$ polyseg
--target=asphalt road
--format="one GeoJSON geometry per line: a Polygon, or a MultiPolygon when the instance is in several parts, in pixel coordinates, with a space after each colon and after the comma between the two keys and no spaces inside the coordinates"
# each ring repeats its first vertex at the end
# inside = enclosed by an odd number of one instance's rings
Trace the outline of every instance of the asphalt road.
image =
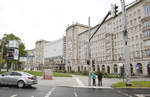
{"type": "Polygon", "coordinates": [[[14,86],[0,86],[0,97],[150,97],[150,89],[105,89],[99,88],[101,89],[87,88],[81,88],[65,87],[54,87],[38,85],[36,85],[32,87],[18,88],[14,86]]]}

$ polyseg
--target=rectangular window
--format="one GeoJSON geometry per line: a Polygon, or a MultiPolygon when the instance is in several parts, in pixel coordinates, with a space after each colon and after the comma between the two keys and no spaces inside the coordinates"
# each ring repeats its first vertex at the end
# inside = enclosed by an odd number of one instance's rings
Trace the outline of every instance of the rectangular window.
{"type": "Polygon", "coordinates": [[[148,46],[150,46],[150,40],[146,41],[145,40],[145,45],[148,46]]]}
{"type": "Polygon", "coordinates": [[[139,17],[141,14],[141,10],[139,8],[138,11],[137,10],[139,17]]]}
{"type": "Polygon", "coordinates": [[[146,16],[150,16],[150,5],[147,5],[145,8],[145,10],[146,16]]]}
{"type": "Polygon", "coordinates": [[[146,50],[146,55],[149,56],[150,56],[150,50],[146,50]]]}

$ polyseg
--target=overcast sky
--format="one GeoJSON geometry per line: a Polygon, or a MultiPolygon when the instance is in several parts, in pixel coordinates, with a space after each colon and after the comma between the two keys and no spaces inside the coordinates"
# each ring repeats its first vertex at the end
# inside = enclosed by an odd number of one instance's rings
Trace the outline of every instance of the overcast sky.
{"type": "MultiPolygon", "coordinates": [[[[115,3],[120,6],[120,0],[0,0],[0,37],[1,39],[6,32],[7,34],[12,33],[21,38],[22,41],[25,45],[27,50],[35,48],[35,42],[38,40],[42,39],[46,40],[51,41],[61,38],[65,33],[65,30],[69,23],[70,26],[73,22],[75,23],[77,22],[83,24],[88,25],[88,18],[90,15],[91,19],[91,25],[93,26],[99,23],[110,9],[110,5],[111,3],[115,3]]],[[[136,0],[126,0],[126,4],[128,4],[136,0]]]]}

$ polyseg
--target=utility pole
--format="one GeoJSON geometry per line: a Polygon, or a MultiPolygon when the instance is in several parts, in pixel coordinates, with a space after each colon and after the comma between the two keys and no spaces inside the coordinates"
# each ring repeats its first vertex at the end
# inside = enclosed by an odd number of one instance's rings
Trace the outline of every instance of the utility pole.
{"type": "Polygon", "coordinates": [[[88,21],[89,30],[88,33],[88,60],[86,61],[89,61],[88,68],[88,85],[91,86],[91,68],[92,70],[91,61],[91,54],[90,41],[91,33],[90,22],[90,18],[89,16],[88,21]]]}
{"type": "Polygon", "coordinates": [[[132,86],[131,81],[131,76],[130,63],[131,63],[130,60],[130,54],[128,46],[128,39],[127,24],[126,10],[125,1],[123,0],[119,0],[121,1],[122,9],[123,21],[124,29],[123,33],[124,47],[124,54],[125,68],[125,72],[126,82],[126,86],[132,86]]]}
{"type": "Polygon", "coordinates": [[[1,70],[2,64],[3,54],[4,42],[5,41],[1,40],[1,46],[0,59],[0,72],[1,70]]]}

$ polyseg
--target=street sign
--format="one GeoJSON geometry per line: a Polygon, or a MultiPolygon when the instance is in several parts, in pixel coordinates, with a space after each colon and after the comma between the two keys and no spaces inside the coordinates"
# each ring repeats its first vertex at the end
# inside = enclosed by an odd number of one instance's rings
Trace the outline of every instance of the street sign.
{"type": "Polygon", "coordinates": [[[52,80],[52,77],[53,73],[52,69],[45,69],[44,72],[44,79],[48,80],[52,80]]]}
{"type": "Polygon", "coordinates": [[[19,50],[18,49],[14,49],[14,60],[18,60],[19,54],[19,50]]]}
{"type": "Polygon", "coordinates": [[[14,58],[14,48],[8,48],[7,55],[7,59],[9,60],[13,60],[14,58]]]}
{"type": "Polygon", "coordinates": [[[20,62],[26,62],[27,61],[27,57],[20,57],[20,62]]]}
{"type": "Polygon", "coordinates": [[[136,64],[136,69],[139,69],[139,64],[136,64]]]}
{"type": "Polygon", "coordinates": [[[9,46],[8,44],[9,48],[18,48],[19,46],[19,44],[17,40],[10,40],[9,42],[9,46]]]}
{"type": "Polygon", "coordinates": [[[28,57],[35,57],[35,55],[31,54],[32,55],[28,55],[28,57]]]}

